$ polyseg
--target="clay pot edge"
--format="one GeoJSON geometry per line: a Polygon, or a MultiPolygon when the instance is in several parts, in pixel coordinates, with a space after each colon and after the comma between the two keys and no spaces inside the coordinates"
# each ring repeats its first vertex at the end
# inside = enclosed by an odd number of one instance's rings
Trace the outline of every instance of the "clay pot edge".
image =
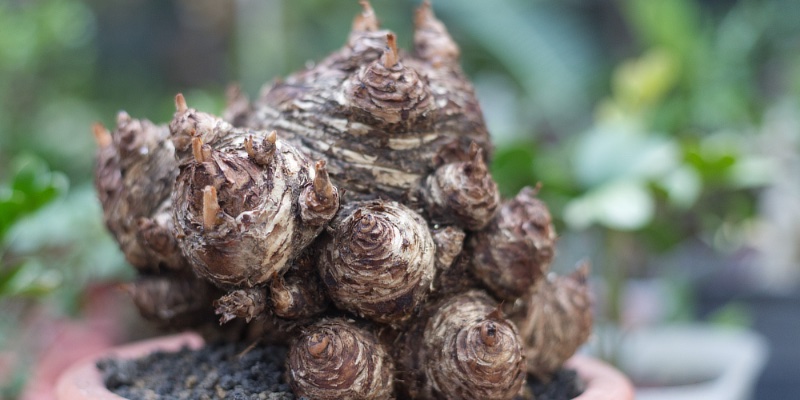
{"type": "MultiPolygon", "coordinates": [[[[187,344],[190,348],[199,348],[205,343],[197,333],[188,332],[180,334],[146,340],[110,349],[84,358],[70,367],[61,375],[56,386],[56,398],[60,400],[92,399],[99,400],[123,400],[125,399],[107,390],[102,382],[102,377],[96,366],[96,361],[101,358],[115,357],[122,358],[135,358],[157,350],[176,351],[187,344]]],[[[623,374],[604,362],[584,355],[576,355],[566,362],[567,367],[575,369],[587,385],[584,393],[572,400],[634,400],[634,390],[630,380],[623,374]]]]}

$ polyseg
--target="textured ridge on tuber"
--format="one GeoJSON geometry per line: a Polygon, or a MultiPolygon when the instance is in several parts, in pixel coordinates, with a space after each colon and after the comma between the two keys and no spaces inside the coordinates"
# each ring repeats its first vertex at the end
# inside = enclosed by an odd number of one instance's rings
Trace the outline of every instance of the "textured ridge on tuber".
{"type": "Polygon", "coordinates": [[[98,125],[93,129],[98,144],[96,185],[107,225],[140,278],[126,287],[144,317],[168,328],[193,327],[226,340],[257,340],[288,345],[287,378],[296,395],[319,399],[509,399],[530,397],[524,389],[528,373],[546,381],[587,338],[591,330],[591,304],[587,286],[588,266],[565,278],[548,274],[557,239],[549,211],[532,188],[523,189],[515,198],[503,201],[488,167],[492,148],[478,101],[459,64],[460,49],[426,0],[416,12],[412,52],[399,49],[395,34],[382,28],[370,3],[364,0],[343,47],[310,67],[268,85],[252,103],[237,86],[228,90],[228,106],[221,118],[190,107],[183,95],[175,96],[176,113],[169,125],[158,125],[120,113],[113,133],[98,125]]]}

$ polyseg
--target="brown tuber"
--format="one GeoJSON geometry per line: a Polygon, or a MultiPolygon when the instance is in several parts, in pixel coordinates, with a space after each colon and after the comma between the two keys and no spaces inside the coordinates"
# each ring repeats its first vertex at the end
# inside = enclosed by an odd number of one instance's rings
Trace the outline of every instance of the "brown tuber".
{"type": "Polygon", "coordinates": [[[104,212],[104,218],[107,226],[118,242],[128,261],[140,271],[156,271],[164,269],[180,271],[190,267],[181,253],[173,233],[173,224],[171,216],[171,197],[174,181],[178,173],[174,147],[169,139],[169,132],[166,126],[158,126],[146,120],[132,119],[126,112],[120,112],[117,117],[117,127],[112,135],[99,124],[94,126],[94,134],[98,144],[95,184],[104,212]]]}
{"type": "Polygon", "coordinates": [[[473,255],[471,261],[474,274],[499,298],[512,301],[531,291],[547,272],[554,253],[556,236],[549,211],[544,203],[535,198],[536,191],[530,188],[524,188],[515,198],[503,204],[496,216],[485,229],[472,236],[467,245],[473,255]]]}
{"type": "Polygon", "coordinates": [[[379,400],[393,398],[393,364],[388,353],[372,332],[357,326],[352,322],[340,319],[322,321],[307,328],[298,339],[294,341],[290,347],[287,364],[290,384],[297,395],[319,400],[360,399],[366,400],[370,399],[379,400]]]}
{"type": "Polygon", "coordinates": [[[526,365],[522,341],[514,324],[503,316],[494,300],[481,291],[470,291],[431,305],[426,311],[430,316],[421,318],[415,322],[418,326],[405,336],[404,346],[397,350],[408,374],[404,379],[409,382],[407,390],[411,398],[507,399],[511,399],[521,391],[526,375],[526,365]]]}
{"type": "Polygon", "coordinates": [[[332,223],[332,237],[322,251],[320,262],[320,274],[330,296],[336,305],[359,316],[384,323],[396,323],[405,320],[426,297],[435,273],[434,264],[435,248],[433,239],[423,218],[400,203],[377,201],[355,202],[346,205],[332,223]]]}
{"type": "Polygon", "coordinates": [[[590,269],[589,264],[584,262],[569,276],[551,276],[532,293],[522,299],[524,307],[522,311],[514,314],[512,318],[519,328],[526,347],[525,352],[527,359],[529,373],[545,380],[561,366],[588,338],[591,333],[592,323],[591,300],[587,281],[590,269]]]}
{"type": "Polygon", "coordinates": [[[319,399],[512,399],[523,395],[527,373],[546,379],[589,337],[591,319],[586,267],[568,277],[546,277],[557,240],[548,209],[532,189],[523,189],[515,198],[503,202],[488,168],[493,147],[474,90],[459,66],[459,49],[427,1],[416,11],[413,53],[398,49],[396,34],[381,28],[373,7],[365,0],[344,46],[318,63],[265,87],[253,103],[233,85],[222,118],[191,108],[182,94],[175,97],[175,114],[169,125],[158,125],[120,113],[113,133],[96,124],[93,131],[98,144],[96,185],[107,225],[140,278],[126,287],[144,316],[164,326],[201,328],[212,336],[290,345],[286,375],[296,395],[319,399]]]}
{"type": "Polygon", "coordinates": [[[197,274],[222,287],[252,287],[266,283],[274,274],[283,272],[291,261],[319,234],[325,222],[332,218],[338,206],[338,192],[328,181],[323,162],[315,169],[309,160],[293,146],[277,138],[275,132],[252,131],[235,128],[219,119],[187,108],[183,97],[179,95],[178,110],[171,126],[174,141],[179,151],[191,149],[192,157],[186,157],[182,162],[173,193],[173,216],[181,247],[197,274]]]}

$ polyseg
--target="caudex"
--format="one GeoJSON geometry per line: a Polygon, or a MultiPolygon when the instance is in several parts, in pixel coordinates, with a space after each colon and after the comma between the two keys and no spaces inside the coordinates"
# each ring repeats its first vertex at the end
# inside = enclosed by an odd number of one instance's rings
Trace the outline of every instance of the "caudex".
{"type": "Polygon", "coordinates": [[[524,382],[529,374],[546,380],[587,338],[592,328],[586,266],[567,277],[548,274],[556,237],[548,209],[536,196],[536,189],[526,188],[512,199],[502,201],[487,165],[492,149],[478,101],[459,64],[459,48],[426,1],[416,12],[413,52],[398,50],[394,33],[381,29],[370,3],[362,1],[363,10],[355,19],[345,46],[311,67],[271,84],[252,102],[234,88],[222,118],[190,108],[182,95],[175,96],[176,111],[169,125],[159,125],[120,113],[113,134],[98,124],[93,128],[98,144],[96,185],[107,225],[139,276],[127,288],[144,316],[170,328],[203,327],[235,341],[253,337],[290,346],[286,374],[296,395],[319,399],[439,398],[444,399],[509,399],[526,394],[524,382]]]}

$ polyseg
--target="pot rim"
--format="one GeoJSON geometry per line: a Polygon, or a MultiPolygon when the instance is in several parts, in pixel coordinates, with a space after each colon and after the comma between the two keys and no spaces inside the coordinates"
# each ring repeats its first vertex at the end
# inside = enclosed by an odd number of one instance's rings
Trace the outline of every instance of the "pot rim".
{"type": "MultiPolygon", "coordinates": [[[[123,398],[106,389],[101,374],[96,365],[98,359],[111,357],[124,358],[136,358],[157,350],[176,351],[185,346],[195,349],[203,346],[204,342],[201,336],[193,332],[188,332],[168,336],[149,339],[109,349],[84,358],[70,367],[60,376],[55,390],[56,398],[60,400],[88,399],[103,400],[125,400],[123,398]]],[[[634,389],[628,378],[616,369],[601,361],[588,356],[578,354],[569,359],[565,365],[576,370],[586,386],[584,393],[572,400],[634,400],[634,389]]]]}
{"type": "Polygon", "coordinates": [[[127,359],[136,358],[158,350],[167,351],[177,351],[184,346],[194,349],[200,348],[205,344],[201,336],[193,332],[186,332],[178,334],[153,338],[127,344],[105,350],[86,357],[66,369],[59,378],[55,390],[56,398],[60,400],[86,399],[107,400],[125,400],[124,398],[115,394],[106,388],[101,374],[96,365],[97,360],[112,357],[127,359]]]}
{"type": "Polygon", "coordinates": [[[576,370],[586,386],[584,392],[572,400],[633,400],[635,395],[633,386],[630,380],[620,371],[608,364],[595,358],[580,354],[576,354],[565,363],[565,366],[576,370]]]}

